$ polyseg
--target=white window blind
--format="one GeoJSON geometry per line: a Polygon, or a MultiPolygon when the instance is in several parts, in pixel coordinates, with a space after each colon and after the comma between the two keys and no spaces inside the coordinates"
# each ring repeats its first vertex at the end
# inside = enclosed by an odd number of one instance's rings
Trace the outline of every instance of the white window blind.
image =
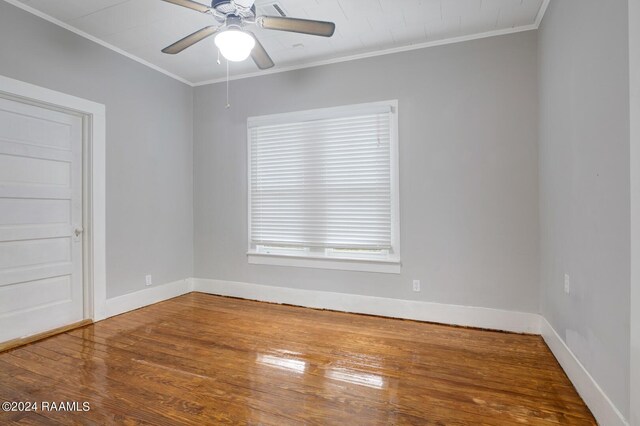
{"type": "Polygon", "coordinates": [[[392,105],[371,104],[367,105],[267,117],[259,117],[249,120],[250,178],[250,243],[253,247],[262,246],[321,249],[376,250],[393,251],[394,233],[393,193],[392,105]]]}

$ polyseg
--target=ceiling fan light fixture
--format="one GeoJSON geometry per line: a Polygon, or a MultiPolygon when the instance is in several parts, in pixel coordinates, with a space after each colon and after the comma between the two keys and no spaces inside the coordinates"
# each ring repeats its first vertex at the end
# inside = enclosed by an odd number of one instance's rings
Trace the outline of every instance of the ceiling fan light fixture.
{"type": "Polygon", "coordinates": [[[251,34],[236,28],[229,28],[216,35],[215,39],[215,43],[223,56],[228,60],[234,62],[240,62],[246,60],[249,56],[256,43],[255,39],[251,34]]]}

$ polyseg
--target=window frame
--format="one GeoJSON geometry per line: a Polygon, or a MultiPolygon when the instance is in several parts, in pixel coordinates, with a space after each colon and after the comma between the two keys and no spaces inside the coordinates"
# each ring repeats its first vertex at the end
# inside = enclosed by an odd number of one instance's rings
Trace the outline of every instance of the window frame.
{"type": "Polygon", "coordinates": [[[248,117],[246,122],[247,130],[247,219],[247,258],[249,264],[287,266],[341,270],[400,274],[401,270],[400,243],[400,217],[399,206],[400,202],[399,167],[399,145],[398,100],[381,101],[348,105],[259,116],[248,117]],[[360,257],[343,254],[337,256],[328,254],[331,249],[325,249],[325,253],[300,250],[300,253],[270,253],[258,250],[251,242],[251,215],[252,211],[251,186],[252,161],[251,128],[263,125],[269,125],[292,122],[299,122],[317,120],[357,113],[381,106],[390,108],[390,163],[391,217],[391,253],[381,257],[369,256],[360,257]]]}

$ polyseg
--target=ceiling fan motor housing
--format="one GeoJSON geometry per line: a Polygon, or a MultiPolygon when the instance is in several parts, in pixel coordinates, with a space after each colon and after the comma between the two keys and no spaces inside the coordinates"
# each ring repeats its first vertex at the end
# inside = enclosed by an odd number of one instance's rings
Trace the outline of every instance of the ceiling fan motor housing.
{"type": "Polygon", "coordinates": [[[244,18],[250,18],[255,17],[256,13],[255,6],[253,0],[212,0],[211,7],[221,14],[227,15],[232,14],[240,16],[244,18]]]}

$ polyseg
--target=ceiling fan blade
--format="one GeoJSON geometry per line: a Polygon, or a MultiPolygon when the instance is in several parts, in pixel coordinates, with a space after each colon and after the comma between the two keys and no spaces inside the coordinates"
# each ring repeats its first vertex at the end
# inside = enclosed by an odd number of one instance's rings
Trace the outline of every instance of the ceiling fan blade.
{"type": "Polygon", "coordinates": [[[176,54],[197,43],[212,35],[218,31],[218,27],[214,26],[208,26],[189,35],[180,40],[173,44],[163,49],[162,52],[168,54],[176,54]]]}
{"type": "Polygon", "coordinates": [[[211,8],[206,5],[189,0],[163,0],[163,1],[184,7],[194,10],[199,12],[206,13],[210,12],[211,8]]]}
{"type": "Polygon", "coordinates": [[[334,33],[335,29],[335,24],[331,22],[319,21],[294,18],[284,17],[261,16],[256,20],[262,28],[273,30],[286,31],[327,37],[331,37],[334,33]]]}
{"type": "Polygon", "coordinates": [[[256,37],[255,34],[251,33],[254,38],[256,43],[253,49],[252,48],[251,57],[260,70],[271,68],[275,65],[263,46],[256,37]]]}

